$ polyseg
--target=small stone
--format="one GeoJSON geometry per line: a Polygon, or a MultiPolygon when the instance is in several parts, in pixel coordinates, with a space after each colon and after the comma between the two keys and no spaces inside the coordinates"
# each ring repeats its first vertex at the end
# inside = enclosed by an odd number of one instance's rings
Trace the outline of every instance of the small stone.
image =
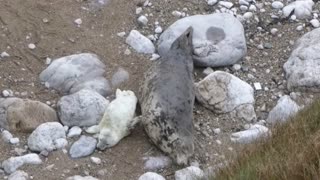
{"type": "Polygon", "coordinates": [[[46,60],[46,65],[50,65],[52,60],[52,59],[47,57],[46,60]]]}
{"type": "Polygon", "coordinates": [[[302,25],[298,25],[300,26],[297,26],[296,30],[298,31],[302,31],[304,27],[302,25]]]}
{"type": "Polygon", "coordinates": [[[50,21],[46,18],[44,18],[41,20],[45,23],[48,23],[50,21]]]}
{"type": "Polygon", "coordinates": [[[147,25],[148,21],[147,17],[143,15],[138,18],[138,23],[143,26],[147,25]]]}
{"type": "Polygon", "coordinates": [[[252,4],[251,6],[250,4],[249,10],[253,12],[257,11],[257,10],[256,6],[252,4]]]}
{"type": "Polygon", "coordinates": [[[67,137],[70,138],[78,136],[80,136],[82,132],[82,129],[80,127],[76,126],[75,126],[70,129],[68,134],[67,137]]]}
{"type": "Polygon", "coordinates": [[[43,162],[37,154],[27,154],[27,155],[15,157],[12,157],[4,161],[3,160],[2,166],[6,173],[10,174],[16,171],[17,169],[25,164],[32,164],[37,165],[35,164],[40,164],[43,162]]]}
{"type": "Polygon", "coordinates": [[[0,55],[1,58],[10,57],[10,55],[6,52],[2,52],[0,55]]]}
{"type": "Polygon", "coordinates": [[[211,6],[215,5],[218,1],[219,0],[208,0],[207,3],[207,4],[211,6]]]}
{"type": "Polygon", "coordinates": [[[29,176],[28,175],[26,172],[22,171],[18,170],[20,171],[17,171],[11,174],[8,178],[8,180],[27,180],[29,176]]]}
{"type": "Polygon", "coordinates": [[[149,59],[152,61],[156,60],[160,58],[160,55],[159,54],[155,54],[155,53],[151,55],[153,56],[149,59]]]}
{"type": "Polygon", "coordinates": [[[179,18],[182,17],[182,13],[178,11],[174,11],[173,10],[172,15],[179,18]]]}
{"type": "Polygon", "coordinates": [[[260,83],[254,83],[254,86],[256,90],[262,90],[262,87],[260,83]]]}
{"type": "Polygon", "coordinates": [[[11,141],[9,140],[13,138],[13,136],[9,131],[5,130],[1,133],[1,135],[3,140],[8,143],[9,142],[11,141]]]}
{"type": "Polygon", "coordinates": [[[223,143],[219,140],[216,140],[216,142],[219,146],[220,145],[223,143]]]}
{"type": "Polygon", "coordinates": [[[264,48],[263,44],[260,44],[256,47],[260,50],[263,50],[264,48]]]}
{"type": "Polygon", "coordinates": [[[272,44],[270,43],[264,43],[264,48],[269,49],[273,48],[272,47],[272,44]]]}
{"type": "Polygon", "coordinates": [[[126,32],[121,32],[116,34],[118,35],[116,36],[123,37],[126,35],[126,32]]]}
{"type": "Polygon", "coordinates": [[[232,68],[237,71],[241,69],[241,65],[239,64],[234,64],[232,68]]]}
{"type": "Polygon", "coordinates": [[[320,23],[319,20],[315,19],[312,19],[310,22],[314,28],[316,28],[320,27],[320,23]]]}
{"type": "Polygon", "coordinates": [[[221,133],[221,129],[220,128],[217,128],[213,129],[213,132],[216,134],[220,134],[221,133]]]}
{"type": "Polygon", "coordinates": [[[74,143],[71,147],[69,153],[72,158],[78,158],[88,156],[93,153],[95,149],[97,144],[97,140],[95,138],[87,136],[82,135],[79,140],[74,143]]]}
{"type": "Polygon", "coordinates": [[[3,90],[2,92],[2,96],[5,97],[12,97],[13,95],[13,91],[11,90],[3,90]]]}
{"type": "Polygon", "coordinates": [[[281,2],[279,1],[275,1],[272,3],[272,7],[275,9],[282,9],[284,6],[285,5],[281,2]]]}
{"type": "Polygon", "coordinates": [[[79,26],[82,24],[82,20],[83,19],[79,18],[75,20],[74,19],[74,23],[79,26]]]}
{"type": "Polygon", "coordinates": [[[136,7],[136,12],[137,16],[139,13],[140,15],[143,9],[141,8],[143,7],[138,7],[137,9],[136,7]]]}
{"type": "Polygon", "coordinates": [[[28,43],[28,48],[32,50],[34,50],[36,47],[36,45],[32,43],[30,43],[29,45],[28,43]]]}
{"type": "Polygon", "coordinates": [[[176,171],[175,174],[175,180],[195,180],[204,178],[204,173],[200,168],[193,166],[192,166],[176,171]]]}
{"type": "Polygon", "coordinates": [[[146,173],[141,176],[140,176],[138,180],[165,180],[165,178],[158,174],[153,172],[148,172],[146,173]]]}
{"type": "Polygon", "coordinates": [[[158,34],[162,33],[163,31],[162,27],[158,26],[155,30],[155,33],[158,34]]]}
{"type": "Polygon", "coordinates": [[[208,75],[214,72],[214,70],[210,67],[206,67],[208,68],[204,69],[203,74],[208,75]]]}
{"type": "Polygon", "coordinates": [[[247,12],[242,16],[247,20],[248,20],[252,18],[253,17],[253,13],[251,12],[247,12]]]}
{"type": "Polygon", "coordinates": [[[102,163],[101,159],[97,157],[90,157],[91,162],[98,165],[102,163]]]}
{"type": "Polygon", "coordinates": [[[19,138],[11,138],[10,140],[10,144],[13,144],[14,145],[19,143],[20,142],[19,138]]]}
{"type": "Polygon", "coordinates": [[[224,1],[219,1],[219,3],[218,4],[224,7],[229,9],[233,7],[233,3],[232,2],[224,1]]]}
{"type": "Polygon", "coordinates": [[[272,35],[275,35],[278,31],[278,29],[274,28],[272,28],[271,31],[270,31],[272,35]]]}

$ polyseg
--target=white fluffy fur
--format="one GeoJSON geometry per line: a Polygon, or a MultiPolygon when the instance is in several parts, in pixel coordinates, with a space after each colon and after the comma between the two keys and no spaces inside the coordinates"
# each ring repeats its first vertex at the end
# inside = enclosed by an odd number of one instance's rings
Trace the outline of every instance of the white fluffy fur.
{"type": "Polygon", "coordinates": [[[116,91],[116,99],[111,102],[107,107],[103,117],[99,125],[93,126],[85,130],[89,133],[99,133],[98,138],[98,143],[97,147],[102,150],[108,148],[115,146],[121,139],[130,134],[130,129],[138,122],[137,118],[134,118],[135,111],[137,102],[137,98],[134,93],[135,92],[129,91],[122,91],[118,89],[116,91]]]}

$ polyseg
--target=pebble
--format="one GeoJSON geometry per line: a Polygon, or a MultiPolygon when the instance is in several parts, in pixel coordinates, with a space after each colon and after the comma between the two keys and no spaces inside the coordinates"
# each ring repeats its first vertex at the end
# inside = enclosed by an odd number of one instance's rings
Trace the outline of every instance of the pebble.
{"type": "Polygon", "coordinates": [[[10,142],[10,139],[14,138],[13,137],[13,136],[9,131],[5,130],[1,133],[2,139],[6,142],[10,142]]]}
{"type": "Polygon", "coordinates": [[[254,86],[256,90],[262,90],[262,87],[260,83],[254,83],[254,86]]]}
{"type": "Polygon", "coordinates": [[[19,138],[11,138],[10,140],[10,144],[13,144],[14,145],[19,143],[20,142],[19,138]]]}
{"type": "Polygon", "coordinates": [[[208,0],[207,3],[207,4],[211,6],[214,5],[219,1],[217,0],[208,0]]]}
{"type": "Polygon", "coordinates": [[[237,71],[241,69],[241,65],[239,64],[234,64],[232,67],[233,69],[237,71]]]}
{"type": "Polygon", "coordinates": [[[158,26],[155,30],[155,33],[158,34],[162,33],[163,31],[162,27],[158,26]]]}
{"type": "Polygon", "coordinates": [[[81,18],[79,18],[75,20],[74,19],[74,23],[79,26],[83,23],[81,18]]]}
{"type": "Polygon", "coordinates": [[[298,31],[302,31],[303,30],[303,26],[302,25],[298,25],[300,26],[297,26],[296,30],[298,31]]]}
{"type": "Polygon", "coordinates": [[[50,65],[52,61],[52,59],[48,57],[46,59],[46,65],[50,65]]]}
{"type": "Polygon", "coordinates": [[[13,95],[13,91],[11,90],[3,90],[2,93],[3,97],[12,97],[13,95]]]}
{"type": "Polygon", "coordinates": [[[73,158],[78,158],[87,156],[91,155],[94,151],[96,147],[97,143],[97,141],[95,138],[88,136],[86,136],[82,135],[79,140],[74,143],[71,147],[69,151],[70,156],[73,158]]]}
{"type": "Polygon", "coordinates": [[[313,27],[316,28],[320,27],[320,24],[319,20],[315,19],[312,19],[310,22],[313,27]]]}
{"type": "Polygon", "coordinates": [[[246,12],[248,9],[248,7],[244,5],[241,5],[240,8],[241,11],[246,12]]]}
{"type": "Polygon", "coordinates": [[[271,49],[273,47],[271,43],[264,43],[264,48],[269,49],[271,49]]]}
{"type": "Polygon", "coordinates": [[[80,127],[76,126],[72,127],[69,131],[67,135],[68,138],[77,137],[75,136],[80,136],[82,132],[82,129],[80,127]]]}
{"type": "Polygon", "coordinates": [[[136,12],[137,16],[139,13],[140,15],[143,9],[141,8],[143,7],[138,7],[137,9],[136,7],[136,12]]]}
{"type": "Polygon", "coordinates": [[[28,48],[32,50],[36,48],[36,45],[32,43],[30,43],[29,45],[28,43],[28,48]]]}
{"type": "Polygon", "coordinates": [[[138,23],[143,26],[147,25],[148,21],[147,17],[143,15],[138,18],[138,23]]]}
{"type": "Polygon", "coordinates": [[[204,69],[203,74],[208,75],[214,72],[214,70],[210,67],[206,67],[208,68],[204,69]]]}
{"type": "Polygon", "coordinates": [[[118,35],[116,36],[123,37],[126,35],[126,32],[121,32],[116,34],[118,35]]]}
{"type": "Polygon", "coordinates": [[[10,55],[6,52],[2,52],[0,55],[1,58],[10,57],[10,55]]]}
{"type": "Polygon", "coordinates": [[[90,157],[91,162],[98,165],[102,163],[101,159],[97,157],[90,157]]]}
{"type": "Polygon", "coordinates": [[[221,133],[221,129],[220,128],[216,128],[212,131],[216,134],[220,134],[221,133]]]}
{"type": "Polygon", "coordinates": [[[182,13],[178,11],[173,11],[172,14],[173,16],[181,18],[179,17],[182,17],[182,13]]]}
{"type": "Polygon", "coordinates": [[[2,166],[6,173],[10,174],[16,171],[17,169],[25,164],[41,164],[42,162],[42,161],[38,155],[33,153],[34,154],[28,154],[23,156],[13,157],[10,158],[4,161],[3,160],[2,166]]]}
{"type": "Polygon", "coordinates": [[[155,53],[151,55],[153,56],[149,59],[152,61],[156,60],[160,58],[160,55],[159,54],[155,54],[155,53]]]}
{"type": "Polygon", "coordinates": [[[255,5],[250,5],[249,10],[253,12],[257,11],[257,9],[255,5]]]}
{"type": "Polygon", "coordinates": [[[270,32],[271,32],[271,34],[275,35],[278,31],[278,29],[274,28],[272,28],[270,32]]]}
{"type": "Polygon", "coordinates": [[[248,6],[250,5],[248,1],[244,0],[239,0],[239,4],[247,7],[248,6]]]}
{"type": "Polygon", "coordinates": [[[223,1],[219,1],[219,5],[223,6],[224,7],[229,9],[233,7],[233,3],[231,2],[223,1]]]}
{"type": "Polygon", "coordinates": [[[242,16],[247,20],[248,20],[252,18],[253,17],[253,13],[251,12],[247,12],[242,16]]]}
{"type": "Polygon", "coordinates": [[[285,5],[281,2],[279,1],[275,1],[272,3],[272,7],[275,9],[282,9],[284,6],[285,5]]]}

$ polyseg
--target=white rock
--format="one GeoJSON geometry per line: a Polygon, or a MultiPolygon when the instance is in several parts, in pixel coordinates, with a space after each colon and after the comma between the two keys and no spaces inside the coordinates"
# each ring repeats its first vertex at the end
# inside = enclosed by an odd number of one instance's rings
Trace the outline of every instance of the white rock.
{"type": "Polygon", "coordinates": [[[46,60],[46,65],[50,65],[52,60],[52,59],[47,57],[46,60]]]}
{"type": "Polygon", "coordinates": [[[282,123],[286,121],[291,117],[292,117],[299,111],[300,107],[287,95],[284,95],[286,96],[282,96],[278,101],[277,104],[269,113],[268,117],[266,121],[271,124],[282,123]]]}
{"type": "Polygon", "coordinates": [[[139,13],[140,15],[143,9],[141,8],[143,7],[138,7],[137,9],[136,7],[136,12],[137,16],[139,13]]]}
{"type": "Polygon", "coordinates": [[[297,26],[296,30],[298,31],[302,31],[304,27],[302,26],[304,25],[301,25],[297,26]]]}
{"type": "Polygon", "coordinates": [[[100,158],[96,157],[90,157],[91,162],[98,165],[102,163],[102,160],[100,158]]]}
{"type": "Polygon", "coordinates": [[[3,131],[2,131],[1,135],[3,140],[8,143],[9,142],[11,141],[9,140],[13,138],[13,136],[9,131],[5,130],[3,131]]]}
{"type": "Polygon", "coordinates": [[[102,119],[99,125],[91,127],[85,131],[89,133],[99,133],[99,138],[98,136],[99,141],[97,147],[101,150],[115,146],[119,141],[125,137],[130,134],[130,129],[132,129],[139,119],[135,118],[134,117],[137,102],[137,98],[133,92],[128,90],[128,91],[117,89],[116,92],[116,99],[112,101],[106,109],[102,119]]]}
{"type": "Polygon", "coordinates": [[[104,78],[105,69],[105,65],[100,61],[98,56],[94,54],[86,53],[81,53],[68,56],[62,57],[53,61],[40,75],[40,80],[51,87],[59,91],[63,94],[75,93],[83,89],[88,89],[93,90],[97,92],[103,96],[108,96],[111,92],[111,88],[108,81],[104,78]]]}
{"type": "Polygon", "coordinates": [[[6,52],[2,52],[0,55],[1,58],[10,57],[10,55],[6,52]]]}
{"type": "Polygon", "coordinates": [[[147,157],[143,159],[145,160],[144,169],[145,169],[149,171],[154,171],[154,172],[159,170],[162,169],[163,169],[170,166],[172,162],[171,158],[170,158],[166,156],[159,156],[157,157],[147,157]]]}
{"type": "Polygon", "coordinates": [[[10,144],[14,144],[12,145],[17,144],[20,142],[19,138],[11,138],[10,140],[10,144]]]}
{"type": "Polygon", "coordinates": [[[32,50],[36,48],[36,45],[31,43],[29,45],[28,43],[28,48],[32,50]]]}
{"type": "Polygon", "coordinates": [[[285,5],[281,2],[279,1],[275,1],[272,3],[272,7],[275,9],[282,9],[284,6],[285,5]]]}
{"type": "Polygon", "coordinates": [[[271,34],[275,35],[278,31],[278,29],[274,28],[272,28],[270,32],[271,32],[271,34]]]}
{"type": "Polygon", "coordinates": [[[208,68],[204,69],[203,74],[208,75],[214,72],[214,70],[210,67],[206,67],[208,68]]]}
{"type": "Polygon", "coordinates": [[[286,17],[288,17],[294,9],[294,15],[299,19],[304,19],[310,17],[312,14],[312,8],[314,4],[315,3],[311,0],[300,0],[292,2],[291,3],[283,8],[283,15],[286,17]]]}
{"type": "Polygon", "coordinates": [[[138,180],[165,180],[165,178],[158,174],[152,172],[148,172],[146,173],[141,176],[140,176],[138,180]]]}
{"type": "Polygon", "coordinates": [[[175,174],[175,180],[198,180],[204,178],[204,173],[200,168],[193,166],[192,166],[176,171],[175,174]]]}
{"type": "Polygon", "coordinates": [[[191,26],[193,27],[193,50],[194,54],[193,56],[195,65],[205,67],[212,67],[232,65],[237,62],[246,54],[247,50],[243,27],[240,21],[232,15],[227,13],[214,13],[216,14],[190,16],[179,20],[174,23],[166,30],[160,36],[158,43],[158,51],[160,56],[166,55],[174,41],[191,26]]]}
{"type": "Polygon", "coordinates": [[[118,35],[116,36],[123,37],[126,35],[126,32],[120,32],[116,34],[118,35]]]}
{"type": "Polygon", "coordinates": [[[87,176],[83,177],[84,176],[74,175],[76,176],[69,177],[65,180],[100,180],[91,176],[87,176]]]}
{"type": "Polygon", "coordinates": [[[56,149],[61,149],[65,148],[68,144],[68,141],[64,138],[60,138],[55,140],[54,141],[54,145],[56,149]]]}
{"type": "Polygon", "coordinates": [[[98,124],[103,116],[105,110],[109,103],[103,96],[94,91],[84,89],[72,94],[67,96],[63,96],[57,103],[58,111],[59,116],[62,123],[70,127],[76,126],[83,127],[93,126],[98,124]]]}
{"type": "Polygon", "coordinates": [[[218,4],[226,8],[231,9],[229,8],[233,7],[233,3],[232,2],[224,1],[219,1],[219,3],[218,4]]]}
{"type": "Polygon", "coordinates": [[[26,172],[22,171],[18,170],[20,171],[16,171],[13,173],[8,177],[8,180],[28,180],[29,178],[29,176],[26,172]]]}
{"type": "Polygon", "coordinates": [[[254,83],[255,90],[258,90],[256,91],[261,90],[262,90],[262,88],[261,84],[257,82],[258,83],[254,83]]]}
{"type": "Polygon", "coordinates": [[[177,11],[173,11],[172,14],[174,16],[179,18],[182,17],[182,12],[177,11]]]}
{"type": "Polygon", "coordinates": [[[17,169],[25,164],[31,164],[35,165],[40,164],[43,162],[37,154],[27,154],[27,155],[15,157],[12,157],[2,162],[2,166],[6,173],[10,174],[16,171],[17,169]]]}
{"type": "Polygon", "coordinates": [[[244,5],[241,5],[240,8],[241,11],[246,12],[248,9],[248,7],[244,5]]]}
{"type": "Polygon", "coordinates": [[[96,147],[97,143],[97,141],[95,138],[87,136],[82,135],[79,140],[72,144],[71,149],[70,147],[69,153],[72,158],[78,158],[85,157],[91,155],[94,151],[96,147]]]}
{"type": "Polygon", "coordinates": [[[253,12],[256,12],[257,10],[256,6],[252,4],[252,5],[249,6],[249,10],[253,12]]]}
{"type": "Polygon", "coordinates": [[[5,97],[12,97],[13,95],[13,91],[11,90],[3,90],[2,92],[2,96],[5,97]]]}
{"type": "Polygon", "coordinates": [[[75,18],[74,23],[79,26],[80,25],[82,24],[82,19],[80,18],[77,19],[76,20],[75,18]]]}
{"type": "Polygon", "coordinates": [[[239,4],[241,5],[248,6],[250,5],[248,1],[244,0],[239,0],[239,4]]]}
{"type": "Polygon", "coordinates": [[[221,129],[220,128],[216,128],[212,131],[216,134],[220,134],[221,133],[221,129]]]}
{"type": "Polygon", "coordinates": [[[247,20],[251,19],[253,17],[253,13],[251,12],[248,12],[244,13],[243,17],[247,20]]]}
{"type": "Polygon", "coordinates": [[[60,123],[56,122],[48,122],[42,124],[35,129],[29,137],[28,140],[28,145],[29,149],[33,151],[40,152],[45,150],[50,152],[51,151],[57,149],[55,141],[58,139],[62,138],[66,139],[66,134],[64,129],[62,125],[60,123]]]}
{"type": "Polygon", "coordinates": [[[161,34],[163,31],[162,27],[158,26],[155,30],[156,35],[157,34],[161,34]]]}
{"type": "Polygon", "coordinates": [[[160,58],[160,55],[159,54],[155,54],[155,53],[151,55],[153,56],[149,59],[152,61],[156,60],[160,58]]]}
{"type": "Polygon", "coordinates": [[[319,64],[320,58],[319,50],[320,48],[320,42],[317,40],[320,39],[320,29],[318,28],[306,34],[297,41],[291,54],[288,60],[284,65],[284,68],[287,80],[287,86],[290,91],[294,91],[295,89],[313,91],[320,92],[320,62],[319,64]]]}
{"type": "Polygon", "coordinates": [[[144,26],[147,25],[148,21],[147,17],[143,15],[139,17],[138,20],[139,24],[144,26]]]}
{"type": "Polygon", "coordinates": [[[267,127],[257,124],[252,126],[249,129],[242,131],[234,133],[232,133],[231,137],[231,141],[234,142],[245,144],[250,143],[264,136],[264,137],[269,135],[269,130],[267,127]]]}
{"type": "Polygon", "coordinates": [[[155,52],[155,48],[153,43],[146,37],[144,36],[139,32],[135,30],[132,30],[126,40],[126,43],[129,45],[139,53],[149,54],[153,54],[155,52]]]}
{"type": "Polygon", "coordinates": [[[254,99],[254,91],[252,87],[247,83],[232,75],[228,73],[220,71],[215,71],[198,83],[195,84],[195,92],[197,100],[207,108],[212,110],[216,113],[231,113],[235,114],[239,119],[243,119],[249,121],[256,119],[256,116],[253,105],[255,100],[254,99]]]}
{"type": "Polygon", "coordinates": [[[320,23],[318,19],[312,19],[310,22],[314,28],[316,28],[320,27],[320,23]]]}
{"type": "Polygon", "coordinates": [[[82,129],[79,127],[77,126],[72,127],[69,131],[69,132],[67,136],[69,138],[77,136],[80,136],[82,132],[82,129]]]}
{"type": "Polygon", "coordinates": [[[241,69],[241,65],[239,64],[234,64],[232,67],[233,69],[237,71],[241,69]]]}
{"type": "Polygon", "coordinates": [[[208,0],[207,3],[207,4],[211,6],[214,5],[219,1],[217,0],[208,0]]]}

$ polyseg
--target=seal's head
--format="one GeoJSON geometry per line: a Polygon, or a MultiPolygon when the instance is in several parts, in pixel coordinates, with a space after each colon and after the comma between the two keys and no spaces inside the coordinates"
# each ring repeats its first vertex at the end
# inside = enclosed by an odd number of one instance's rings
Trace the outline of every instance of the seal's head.
{"type": "Polygon", "coordinates": [[[174,149],[172,154],[171,155],[171,156],[175,161],[178,165],[187,165],[188,163],[189,158],[193,155],[194,151],[194,147],[193,140],[188,140],[184,138],[184,139],[176,141],[174,144],[175,149],[174,149]]]}

